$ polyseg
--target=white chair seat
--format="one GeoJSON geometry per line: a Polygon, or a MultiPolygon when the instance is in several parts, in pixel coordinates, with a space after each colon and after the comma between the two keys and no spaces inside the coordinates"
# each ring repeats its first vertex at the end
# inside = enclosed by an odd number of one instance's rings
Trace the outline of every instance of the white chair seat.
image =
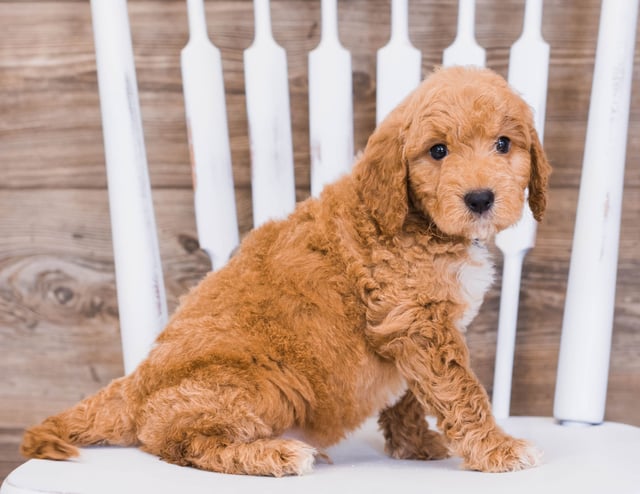
{"type": "Polygon", "coordinates": [[[243,492],[272,493],[340,493],[437,492],[544,493],[595,493],[640,493],[640,428],[616,423],[605,423],[599,426],[587,427],[558,425],[552,418],[528,417],[512,417],[500,422],[505,430],[516,436],[529,439],[545,452],[541,467],[514,473],[488,474],[460,470],[461,458],[429,462],[390,459],[383,453],[383,440],[374,420],[370,420],[347,440],[328,451],[334,464],[318,463],[313,473],[300,477],[270,478],[219,474],[168,464],[135,448],[96,447],[83,449],[80,459],[65,462],[30,460],[11,473],[0,490],[0,494],[51,493],[186,493],[190,494],[243,492]]]}

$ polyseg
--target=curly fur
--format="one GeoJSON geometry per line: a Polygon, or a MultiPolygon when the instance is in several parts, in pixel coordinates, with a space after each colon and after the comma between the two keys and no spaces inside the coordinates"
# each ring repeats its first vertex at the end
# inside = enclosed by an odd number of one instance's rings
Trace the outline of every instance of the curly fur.
{"type": "Polygon", "coordinates": [[[249,234],[226,267],[205,277],[183,300],[146,360],[130,375],[120,379],[66,411],[26,431],[21,452],[30,457],[62,459],[77,455],[77,446],[96,444],[135,445],[170,462],[213,471],[276,476],[307,473],[321,450],[341,440],[373,413],[381,412],[379,422],[391,457],[432,459],[461,454],[468,468],[490,472],[518,470],[536,464],[537,456],[530,446],[505,434],[494,422],[486,393],[471,369],[462,331],[476,312],[493,275],[484,243],[520,218],[527,186],[530,207],[538,220],[543,216],[549,167],[534,128],[530,110],[499,75],[487,70],[454,68],[437,70],[377,127],[350,175],[327,187],[319,199],[307,199],[285,221],[271,222],[249,234]],[[495,205],[480,215],[465,205],[464,195],[477,189],[491,189],[495,195],[495,205]],[[449,153],[442,161],[431,158],[429,149],[438,142],[447,145],[449,153]],[[494,145],[501,135],[511,139],[511,150],[501,155],[494,145]],[[441,434],[428,429],[425,412],[435,414],[441,434]],[[286,437],[292,428],[302,432],[302,440],[286,437]],[[390,401],[404,391],[396,405],[390,401]]]}

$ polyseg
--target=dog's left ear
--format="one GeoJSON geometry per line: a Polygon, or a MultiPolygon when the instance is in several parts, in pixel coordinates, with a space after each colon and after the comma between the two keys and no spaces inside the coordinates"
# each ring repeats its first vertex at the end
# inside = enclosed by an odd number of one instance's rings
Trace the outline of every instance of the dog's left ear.
{"type": "Polygon", "coordinates": [[[528,201],[534,217],[537,221],[541,221],[545,211],[547,202],[547,195],[548,181],[551,169],[542,146],[536,130],[532,126],[531,130],[530,167],[529,196],[528,201]]]}
{"type": "Polygon", "coordinates": [[[355,167],[354,174],[363,203],[375,220],[382,234],[392,236],[401,229],[408,213],[407,168],[403,154],[404,147],[403,128],[403,111],[404,105],[400,105],[386,118],[379,125],[369,139],[361,158],[355,167]]]}

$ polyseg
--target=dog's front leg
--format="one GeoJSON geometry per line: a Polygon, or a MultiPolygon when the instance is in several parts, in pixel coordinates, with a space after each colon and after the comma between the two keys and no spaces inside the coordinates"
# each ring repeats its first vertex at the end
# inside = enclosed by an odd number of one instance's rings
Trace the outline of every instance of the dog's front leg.
{"type": "Polygon", "coordinates": [[[436,414],[439,427],[449,442],[450,448],[465,459],[464,466],[469,469],[491,472],[515,471],[534,466],[538,463],[540,454],[525,441],[515,439],[503,432],[495,423],[487,394],[470,367],[467,348],[462,336],[450,320],[450,314],[456,312],[445,302],[423,305],[407,304],[393,308],[381,323],[368,328],[368,339],[380,355],[394,360],[399,370],[407,381],[416,399],[426,408],[436,414]]]}

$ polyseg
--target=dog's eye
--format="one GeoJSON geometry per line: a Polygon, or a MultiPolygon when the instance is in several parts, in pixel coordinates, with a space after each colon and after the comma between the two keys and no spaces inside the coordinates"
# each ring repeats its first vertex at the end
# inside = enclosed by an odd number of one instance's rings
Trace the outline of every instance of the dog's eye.
{"type": "Polygon", "coordinates": [[[447,156],[448,152],[447,146],[444,144],[439,143],[435,145],[430,148],[429,153],[430,155],[433,159],[438,161],[443,159],[443,158],[447,156]]]}
{"type": "Polygon", "coordinates": [[[509,152],[511,146],[511,142],[509,138],[504,136],[502,136],[497,139],[495,147],[497,152],[501,154],[505,154],[509,152]]]}

